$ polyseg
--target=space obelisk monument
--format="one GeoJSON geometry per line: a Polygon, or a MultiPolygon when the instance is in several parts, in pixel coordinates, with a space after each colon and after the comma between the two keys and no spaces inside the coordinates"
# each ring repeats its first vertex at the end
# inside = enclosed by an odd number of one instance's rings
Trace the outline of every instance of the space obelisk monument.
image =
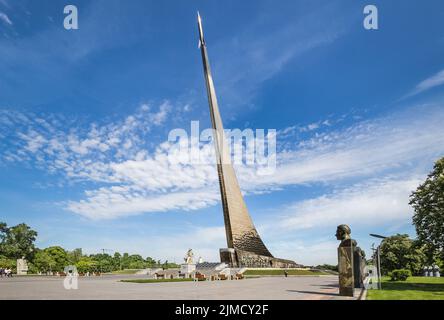
{"type": "Polygon", "coordinates": [[[227,242],[228,248],[220,250],[221,261],[226,263],[233,267],[289,267],[296,266],[295,262],[288,260],[274,258],[265,245],[259,235],[253,223],[243,198],[235,172],[231,163],[230,152],[225,136],[222,120],[220,114],[207,51],[206,43],[204,37],[201,18],[198,12],[199,46],[201,50],[210,114],[213,130],[213,142],[215,146],[216,154],[217,167],[227,242]]]}

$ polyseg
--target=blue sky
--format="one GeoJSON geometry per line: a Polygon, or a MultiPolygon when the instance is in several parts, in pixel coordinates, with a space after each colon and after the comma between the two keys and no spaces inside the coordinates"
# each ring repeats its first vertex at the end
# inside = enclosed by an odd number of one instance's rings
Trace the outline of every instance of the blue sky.
{"type": "Polygon", "coordinates": [[[368,255],[373,241],[367,234],[414,233],[408,197],[431,169],[435,160],[444,155],[444,37],[442,1],[429,1],[419,4],[414,1],[285,1],[189,1],[70,1],[79,8],[79,30],[63,29],[63,1],[23,1],[0,0],[0,218],[11,225],[26,222],[39,232],[38,246],[61,245],[69,249],[80,247],[90,254],[103,248],[180,262],[188,247],[209,261],[218,260],[218,249],[226,246],[216,173],[214,165],[173,167],[165,160],[167,133],[174,128],[189,129],[191,120],[199,121],[202,128],[210,125],[196,26],[196,11],[201,13],[221,111],[226,128],[277,129],[277,168],[273,175],[259,176],[249,167],[236,168],[250,213],[265,242],[274,255],[306,264],[335,263],[337,242],[333,235],[339,223],[350,223],[353,235],[368,255]],[[374,3],[379,9],[379,31],[363,29],[363,7],[374,3]]]}

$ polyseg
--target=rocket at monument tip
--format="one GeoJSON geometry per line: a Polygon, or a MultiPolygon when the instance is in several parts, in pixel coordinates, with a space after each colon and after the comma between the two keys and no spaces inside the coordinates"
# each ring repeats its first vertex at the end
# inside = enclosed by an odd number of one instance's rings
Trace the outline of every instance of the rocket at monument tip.
{"type": "Polygon", "coordinates": [[[205,45],[204,35],[203,34],[202,21],[198,10],[197,15],[198,22],[199,36],[199,47],[205,45]]]}

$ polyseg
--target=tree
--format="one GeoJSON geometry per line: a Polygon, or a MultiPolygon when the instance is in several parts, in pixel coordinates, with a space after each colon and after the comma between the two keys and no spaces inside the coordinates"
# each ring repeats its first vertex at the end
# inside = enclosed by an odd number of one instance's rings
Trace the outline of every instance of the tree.
{"type": "Polygon", "coordinates": [[[421,247],[414,241],[406,234],[398,234],[394,236],[388,237],[381,242],[381,265],[382,273],[386,274],[396,269],[408,269],[415,274],[420,274],[425,263],[426,257],[421,247]]]}
{"type": "Polygon", "coordinates": [[[53,269],[52,267],[52,271],[56,271],[60,272],[64,270],[65,267],[69,265],[69,260],[67,252],[61,247],[59,246],[54,246],[44,249],[44,250],[53,260],[55,263],[53,269]]]}
{"type": "Polygon", "coordinates": [[[113,258],[113,270],[121,270],[121,261],[122,257],[120,253],[119,252],[115,252],[113,258]]]}
{"type": "Polygon", "coordinates": [[[6,236],[8,231],[7,224],[4,222],[0,222],[0,243],[2,244],[6,238],[6,236]]]}
{"type": "Polygon", "coordinates": [[[6,223],[2,222],[0,225],[0,254],[12,259],[18,259],[24,257],[29,260],[31,260],[34,253],[35,248],[34,243],[37,236],[37,232],[33,230],[27,225],[23,223],[12,227],[8,228],[6,223]]]}
{"type": "Polygon", "coordinates": [[[315,267],[316,269],[327,270],[338,272],[338,265],[322,264],[323,265],[319,265],[315,267]]]}
{"type": "Polygon", "coordinates": [[[81,248],[77,248],[72,251],[68,252],[69,261],[73,264],[75,264],[81,259],[83,255],[82,254],[82,250],[81,248]]]}
{"type": "Polygon", "coordinates": [[[80,273],[92,272],[97,271],[98,267],[98,262],[93,259],[89,257],[82,257],[76,264],[77,271],[80,273]]]}
{"type": "Polygon", "coordinates": [[[147,266],[150,267],[151,267],[156,264],[156,260],[152,259],[154,258],[149,257],[148,256],[145,260],[147,266]]]}
{"type": "Polygon", "coordinates": [[[16,261],[15,259],[11,259],[0,255],[0,267],[2,268],[6,268],[10,269],[14,271],[16,271],[16,261]]]}
{"type": "Polygon", "coordinates": [[[40,271],[45,273],[47,272],[54,271],[56,267],[56,262],[54,259],[47,251],[43,250],[38,250],[36,253],[32,262],[36,269],[40,271]]]}
{"type": "Polygon", "coordinates": [[[130,262],[129,259],[129,255],[128,253],[124,253],[121,259],[121,263],[122,269],[128,269],[129,267],[130,262]]]}
{"type": "Polygon", "coordinates": [[[129,262],[128,268],[131,269],[141,269],[145,267],[145,262],[141,255],[135,254],[134,255],[130,255],[128,258],[129,262]]]}
{"type": "Polygon", "coordinates": [[[114,270],[114,258],[108,254],[104,253],[100,253],[98,254],[90,255],[90,257],[94,259],[97,262],[98,266],[98,270],[102,272],[110,272],[114,270]]]}
{"type": "Polygon", "coordinates": [[[433,171],[429,174],[424,183],[419,186],[411,195],[409,204],[414,208],[415,213],[413,217],[413,222],[418,236],[418,240],[427,250],[429,262],[432,262],[435,254],[438,254],[444,260],[444,156],[435,163],[433,171]]]}

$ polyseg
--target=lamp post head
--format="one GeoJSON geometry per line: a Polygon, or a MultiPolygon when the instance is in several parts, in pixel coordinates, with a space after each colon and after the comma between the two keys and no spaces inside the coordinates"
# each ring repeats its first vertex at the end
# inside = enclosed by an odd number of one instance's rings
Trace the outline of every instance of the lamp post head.
{"type": "Polygon", "coordinates": [[[384,239],[388,237],[376,234],[368,234],[371,236],[377,238],[384,239]]]}

